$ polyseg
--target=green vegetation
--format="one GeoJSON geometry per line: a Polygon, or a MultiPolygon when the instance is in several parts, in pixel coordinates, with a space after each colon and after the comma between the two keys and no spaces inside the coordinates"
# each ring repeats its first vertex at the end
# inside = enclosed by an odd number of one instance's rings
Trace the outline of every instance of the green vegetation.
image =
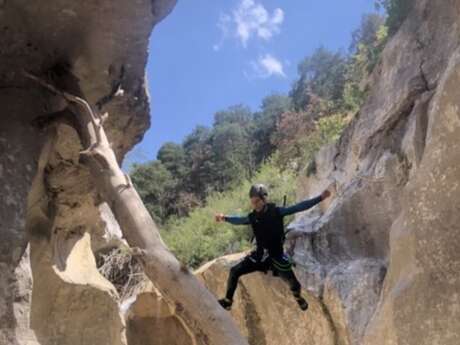
{"type": "Polygon", "coordinates": [[[388,11],[388,16],[384,17],[378,14],[370,14],[363,16],[360,26],[353,34],[348,54],[331,51],[324,47],[319,48],[300,62],[297,76],[288,95],[272,94],[263,100],[259,111],[253,112],[243,105],[236,105],[216,113],[212,127],[197,126],[180,144],[167,143],[158,151],[157,159],[151,162],[132,166],[131,177],[149,211],[162,228],[162,235],[168,245],[184,263],[194,267],[215,257],[248,248],[250,236],[248,227],[214,223],[215,212],[245,214],[249,213],[248,189],[252,182],[260,182],[268,184],[271,190],[271,199],[280,203],[284,194],[290,202],[294,201],[295,178],[300,174],[306,174],[314,172],[313,157],[322,146],[336,141],[348,123],[359,110],[366,97],[370,75],[377,64],[389,36],[397,30],[410,7],[408,0],[377,0],[378,5],[388,11]]]}
{"type": "Polygon", "coordinates": [[[356,112],[361,106],[366,94],[367,78],[374,68],[380,59],[380,55],[386,43],[388,35],[388,30],[385,24],[385,20],[382,16],[375,14],[369,14],[362,17],[361,26],[352,33],[352,42],[349,49],[351,53],[347,67],[346,74],[346,81],[343,90],[343,108],[351,112],[356,112]]]}
{"type": "Polygon", "coordinates": [[[397,31],[409,13],[411,9],[415,2],[414,0],[376,0],[376,5],[378,9],[383,8],[387,14],[386,21],[386,25],[388,28],[389,34],[392,35],[397,31]]]}

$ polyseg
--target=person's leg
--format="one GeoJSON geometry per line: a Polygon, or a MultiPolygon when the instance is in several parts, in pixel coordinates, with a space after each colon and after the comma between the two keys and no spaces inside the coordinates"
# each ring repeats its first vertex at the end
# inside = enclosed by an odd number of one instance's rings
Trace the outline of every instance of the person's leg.
{"type": "Polygon", "coordinates": [[[274,269],[278,272],[279,276],[288,284],[290,289],[300,308],[304,310],[308,309],[308,304],[306,300],[301,296],[301,285],[295,275],[292,269],[292,265],[289,261],[284,258],[279,259],[272,259],[274,269]]]}
{"type": "Polygon", "coordinates": [[[227,285],[227,290],[226,295],[224,299],[219,300],[219,303],[226,309],[230,309],[233,301],[233,297],[236,290],[239,278],[244,275],[260,270],[259,264],[250,256],[246,256],[242,261],[231,268],[228,278],[227,285]]]}

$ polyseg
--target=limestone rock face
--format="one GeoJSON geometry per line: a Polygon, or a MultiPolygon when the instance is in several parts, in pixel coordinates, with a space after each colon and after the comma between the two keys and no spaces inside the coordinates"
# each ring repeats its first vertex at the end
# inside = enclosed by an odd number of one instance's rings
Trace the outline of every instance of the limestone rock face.
{"type": "MultiPolygon", "coordinates": [[[[241,331],[248,339],[250,345],[273,345],[278,344],[306,345],[310,344],[329,345],[334,345],[337,334],[330,321],[328,312],[323,302],[311,294],[306,294],[310,306],[308,312],[301,311],[291,294],[288,286],[279,278],[270,274],[256,273],[242,277],[235,296],[234,304],[231,312],[241,331]]],[[[151,286],[147,285],[131,305],[126,316],[128,344],[145,345],[185,345],[194,344],[193,337],[187,331],[184,325],[174,313],[174,308],[151,286]]],[[[219,298],[224,295],[230,267],[243,258],[245,254],[236,254],[217,259],[201,267],[195,273],[205,286],[219,298]]]]}
{"type": "MultiPolygon", "coordinates": [[[[270,273],[256,273],[242,277],[235,296],[234,305],[231,312],[240,328],[242,333],[246,335],[251,345],[272,345],[279,344],[306,345],[310,344],[333,345],[336,337],[335,330],[330,322],[329,314],[322,302],[311,294],[305,295],[309,303],[309,308],[307,312],[300,310],[288,287],[279,277],[274,277],[270,273]]],[[[225,290],[230,267],[235,264],[243,257],[240,253],[232,256],[220,258],[207,264],[199,269],[196,273],[206,286],[211,291],[219,298],[225,295],[225,290]]]]}
{"type": "Polygon", "coordinates": [[[387,338],[383,344],[457,344],[460,337],[460,312],[459,303],[460,279],[458,272],[460,268],[460,239],[458,235],[460,216],[458,209],[458,195],[460,175],[460,167],[455,163],[460,161],[460,89],[460,49],[452,55],[447,69],[444,73],[430,105],[428,115],[430,120],[425,151],[418,170],[406,187],[405,199],[400,216],[393,224],[390,235],[391,243],[390,263],[379,308],[370,326],[366,340],[367,344],[378,344],[384,334],[387,338]]]}
{"type": "Polygon", "coordinates": [[[313,196],[332,184],[337,192],[325,208],[299,215],[291,225],[290,246],[298,263],[303,284],[323,299],[339,337],[337,344],[375,345],[456,344],[460,338],[460,330],[458,294],[460,283],[457,272],[460,264],[459,219],[457,190],[459,177],[458,162],[460,103],[458,87],[460,81],[459,36],[460,1],[434,2],[421,0],[415,2],[415,6],[399,31],[386,46],[381,60],[372,76],[369,98],[345,132],[337,145],[321,150],[316,158],[316,174],[304,179],[299,197],[313,196]]]}
{"type": "Polygon", "coordinates": [[[0,263],[0,317],[2,324],[2,328],[0,334],[0,344],[12,344],[39,345],[34,332],[30,329],[29,320],[32,285],[32,277],[30,265],[29,249],[27,249],[14,271],[4,263],[0,263]]]}
{"type": "Polygon", "coordinates": [[[33,274],[33,287],[31,313],[31,327],[34,331],[40,345],[49,344],[69,345],[80,344],[95,344],[118,345],[126,344],[124,332],[124,323],[119,311],[119,307],[116,298],[116,292],[111,283],[104,279],[97,270],[90,244],[90,236],[87,232],[73,237],[71,247],[65,257],[65,265],[60,267],[61,263],[52,256],[53,250],[45,241],[39,242],[34,240],[31,246],[32,253],[31,262],[33,274]]]}
{"type": "Polygon", "coordinates": [[[189,333],[185,325],[174,313],[174,309],[161,295],[149,281],[136,296],[125,316],[127,329],[127,336],[129,345],[183,345],[194,344],[194,339],[193,335],[189,333]]]}
{"type": "Polygon", "coordinates": [[[124,320],[119,311],[118,297],[112,285],[97,272],[93,253],[120,243],[113,220],[97,194],[85,168],[79,164],[78,154],[82,149],[75,131],[65,120],[52,127],[47,126],[46,116],[64,110],[65,102],[24,77],[23,70],[54,80],[64,69],[70,69],[77,78],[82,95],[101,113],[109,113],[105,129],[119,159],[139,141],[150,124],[148,99],[144,74],[149,36],[154,25],[172,10],[176,0],[106,1],[79,1],[57,0],[42,2],[14,0],[0,2],[0,101],[2,108],[0,119],[0,278],[0,345],[67,345],[126,344],[124,320]],[[25,250],[30,240],[30,252],[25,250]]]}

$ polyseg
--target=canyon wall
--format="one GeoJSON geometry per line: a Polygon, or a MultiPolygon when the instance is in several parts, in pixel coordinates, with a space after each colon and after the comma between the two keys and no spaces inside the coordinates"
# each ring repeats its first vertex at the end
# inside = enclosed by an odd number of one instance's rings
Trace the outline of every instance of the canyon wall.
{"type": "MultiPolygon", "coordinates": [[[[418,0],[402,27],[388,43],[370,79],[369,97],[337,144],[322,148],[315,158],[315,173],[302,179],[298,199],[316,195],[331,184],[336,191],[329,202],[299,216],[291,224],[288,245],[293,247],[297,271],[312,307],[305,313],[300,311],[281,280],[259,273],[242,279],[232,314],[251,344],[398,345],[456,345],[460,336],[460,266],[459,213],[460,147],[460,0],[431,1],[418,0]]],[[[119,290],[97,270],[95,255],[124,245],[109,207],[101,202],[86,168],[79,163],[80,144],[75,129],[65,120],[49,127],[47,117],[62,115],[63,101],[24,77],[23,70],[52,78],[68,68],[79,80],[81,91],[99,113],[109,113],[105,128],[119,161],[138,142],[149,125],[149,107],[144,77],[148,40],[153,26],[173,9],[174,0],[78,2],[64,0],[44,2],[0,1],[0,102],[3,106],[0,121],[0,296],[0,345],[124,345],[193,344],[193,337],[151,283],[143,286],[128,301],[120,301],[119,290]]],[[[237,255],[216,259],[195,273],[216,296],[222,296],[229,267],[241,258],[237,255]]]]}
{"type": "Polygon", "coordinates": [[[175,0],[107,1],[75,1],[61,0],[42,2],[9,0],[0,2],[0,101],[2,108],[0,119],[0,239],[0,345],[126,344],[124,321],[119,311],[118,297],[113,285],[98,273],[93,253],[113,244],[113,236],[107,233],[107,209],[102,206],[86,169],[79,162],[80,142],[74,128],[64,121],[50,127],[47,119],[56,117],[65,105],[61,98],[50,93],[25,77],[23,70],[52,80],[66,69],[70,69],[77,78],[82,93],[99,113],[109,113],[105,126],[110,141],[120,160],[140,140],[150,124],[149,105],[145,84],[145,70],[148,42],[153,26],[170,12],[175,4],[175,0]]]}
{"type": "Polygon", "coordinates": [[[311,212],[298,217],[291,225],[297,261],[303,266],[299,271],[305,284],[322,297],[332,317],[335,331],[340,334],[338,344],[374,345],[457,344],[460,337],[459,304],[460,279],[457,273],[460,263],[460,215],[458,211],[460,167],[459,163],[460,125],[459,99],[460,71],[459,59],[460,47],[460,1],[418,1],[398,32],[386,46],[381,61],[372,75],[368,99],[336,145],[324,148],[316,157],[317,174],[304,178],[301,197],[316,194],[331,183],[335,184],[336,194],[332,202],[321,212],[311,212]]]}

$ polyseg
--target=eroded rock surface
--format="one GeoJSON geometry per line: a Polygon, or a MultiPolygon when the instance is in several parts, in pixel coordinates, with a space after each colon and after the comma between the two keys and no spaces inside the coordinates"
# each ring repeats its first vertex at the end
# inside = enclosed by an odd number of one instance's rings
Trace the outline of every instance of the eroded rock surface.
{"type": "Polygon", "coordinates": [[[136,296],[135,300],[130,304],[129,309],[126,314],[127,334],[129,345],[188,345],[194,344],[194,339],[193,335],[189,333],[183,322],[174,314],[174,309],[161,295],[154,287],[151,282],[147,282],[136,296]]]}
{"type": "MultiPolygon", "coordinates": [[[[235,296],[233,308],[231,312],[241,331],[248,339],[250,345],[277,345],[281,344],[304,345],[312,344],[329,345],[334,345],[335,332],[329,318],[325,314],[325,304],[311,294],[307,294],[310,307],[308,312],[301,311],[291,294],[289,288],[280,278],[274,277],[270,274],[255,273],[242,278],[235,296]]],[[[193,338],[174,313],[174,308],[163,299],[153,287],[147,286],[137,297],[127,313],[127,332],[129,344],[144,345],[188,345],[193,344],[193,338]]],[[[236,254],[217,259],[201,267],[195,273],[208,289],[218,298],[224,295],[230,267],[238,262],[246,254],[236,254]]]]}
{"type": "MultiPolygon", "coordinates": [[[[298,198],[315,195],[332,184],[336,191],[334,197],[319,208],[298,216],[292,224],[289,242],[297,262],[296,272],[309,292],[310,310],[307,314],[300,311],[281,280],[260,273],[242,278],[232,313],[251,344],[412,345],[458,345],[460,337],[459,277],[460,259],[458,196],[460,149],[460,0],[433,1],[417,0],[408,18],[386,47],[381,60],[371,77],[369,98],[337,144],[322,149],[316,158],[316,173],[303,181],[298,198]]],[[[38,87],[21,74],[22,69],[51,78],[63,68],[70,68],[79,80],[81,91],[99,112],[109,112],[106,130],[119,159],[142,137],[149,124],[147,95],[145,91],[144,70],[148,38],[153,25],[171,10],[174,0],[78,2],[65,0],[44,2],[0,1],[0,102],[3,106],[0,127],[0,223],[0,344],[16,345],[193,344],[192,338],[169,305],[150,287],[127,303],[126,320],[120,313],[118,296],[112,285],[98,273],[92,253],[122,244],[116,224],[96,193],[86,170],[79,164],[78,153],[81,149],[76,133],[66,121],[46,131],[43,116],[62,110],[65,105],[61,99],[38,87]],[[27,248],[26,218],[31,235],[30,254],[27,248]],[[39,165],[39,156],[47,158],[39,165]]],[[[224,293],[229,266],[241,257],[231,256],[211,262],[197,272],[207,287],[219,297],[224,293]]]]}
{"type": "MultiPolygon", "coordinates": [[[[295,345],[306,344],[334,345],[335,331],[332,327],[323,303],[311,294],[307,294],[309,305],[308,313],[301,311],[293,297],[288,287],[280,278],[271,276],[272,274],[255,273],[242,278],[235,297],[232,313],[242,332],[247,336],[250,345],[263,345],[290,344],[295,345]]],[[[243,257],[240,253],[232,256],[220,258],[207,264],[199,269],[196,273],[208,288],[219,298],[225,295],[226,284],[230,267],[235,264],[243,257]]]]}
{"type": "Polygon", "coordinates": [[[55,117],[57,125],[50,126],[49,116],[65,109],[65,103],[60,97],[53,95],[25,77],[23,69],[53,81],[67,68],[78,78],[79,92],[101,113],[109,113],[105,129],[119,159],[139,141],[150,124],[148,97],[146,92],[144,75],[149,37],[153,26],[172,10],[175,0],[107,1],[75,1],[61,0],[42,2],[13,0],[0,2],[0,102],[3,106],[0,121],[0,274],[0,345],[68,345],[126,344],[124,320],[119,312],[118,297],[112,285],[100,275],[96,268],[93,252],[118,244],[120,239],[106,231],[111,219],[95,190],[86,170],[79,164],[79,152],[82,148],[76,133],[68,121],[55,117]],[[29,267],[29,255],[25,248],[31,238],[29,267]],[[46,142],[50,146],[47,154],[43,153],[46,142]],[[32,275],[34,283],[31,299],[32,275]]]}
{"type": "Polygon", "coordinates": [[[459,35],[460,1],[434,2],[419,0],[399,31],[386,46],[381,61],[373,73],[369,98],[346,131],[337,145],[321,150],[316,159],[317,173],[305,179],[300,197],[315,194],[330,184],[335,185],[337,193],[323,213],[316,211],[301,215],[292,223],[291,244],[301,268],[300,275],[305,285],[323,299],[340,334],[338,344],[374,345],[457,344],[460,334],[458,292],[460,288],[457,272],[460,264],[459,219],[457,190],[459,177],[458,162],[460,104],[458,90],[460,70],[458,51],[460,42],[459,35]]]}

